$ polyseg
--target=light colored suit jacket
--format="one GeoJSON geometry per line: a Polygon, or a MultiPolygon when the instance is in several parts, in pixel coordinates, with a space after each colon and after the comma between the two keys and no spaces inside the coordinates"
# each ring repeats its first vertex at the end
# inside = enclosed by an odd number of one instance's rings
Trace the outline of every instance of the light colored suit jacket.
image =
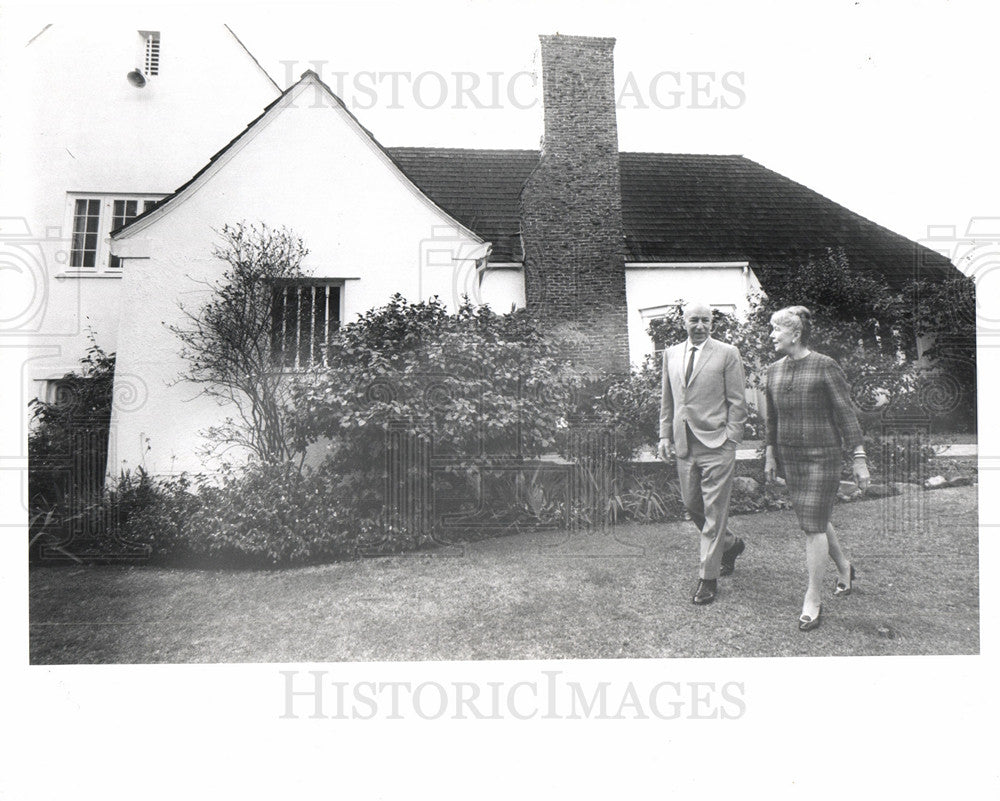
{"type": "Polygon", "coordinates": [[[745,374],[740,353],[735,346],[709,338],[704,343],[687,386],[684,381],[685,366],[684,361],[685,341],[665,349],[663,356],[660,438],[673,441],[677,455],[683,458],[690,452],[685,423],[702,443],[711,448],[721,447],[728,439],[737,444],[742,443],[747,415],[745,392],[745,374]]]}

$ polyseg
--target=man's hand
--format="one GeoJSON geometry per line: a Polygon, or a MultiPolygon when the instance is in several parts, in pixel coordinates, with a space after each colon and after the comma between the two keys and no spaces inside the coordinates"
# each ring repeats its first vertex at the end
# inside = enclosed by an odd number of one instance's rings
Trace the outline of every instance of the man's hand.
{"type": "Polygon", "coordinates": [[[768,445],[765,450],[765,461],[764,468],[765,482],[772,483],[777,479],[777,464],[774,452],[774,446],[768,445]]]}
{"type": "Polygon", "coordinates": [[[658,443],[657,452],[658,457],[664,462],[668,462],[674,459],[676,455],[673,443],[670,439],[665,438],[661,438],[658,443]]]}

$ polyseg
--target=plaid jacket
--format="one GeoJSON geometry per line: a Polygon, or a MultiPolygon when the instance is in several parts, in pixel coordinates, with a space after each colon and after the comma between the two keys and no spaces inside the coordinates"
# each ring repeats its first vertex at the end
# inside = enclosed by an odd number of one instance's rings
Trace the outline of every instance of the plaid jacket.
{"type": "Polygon", "coordinates": [[[770,445],[823,447],[839,447],[849,451],[862,443],[862,434],[852,402],[846,377],[836,361],[822,354],[813,352],[797,361],[785,357],[769,366],[766,377],[765,402],[766,443],[770,445]]]}

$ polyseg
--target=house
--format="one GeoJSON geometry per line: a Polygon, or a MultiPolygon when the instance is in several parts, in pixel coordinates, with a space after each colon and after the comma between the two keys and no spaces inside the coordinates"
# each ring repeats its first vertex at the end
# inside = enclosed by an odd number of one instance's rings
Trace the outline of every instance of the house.
{"type": "Polygon", "coordinates": [[[150,14],[120,9],[113,23],[47,25],[15,55],[18,80],[12,87],[11,105],[24,111],[5,128],[5,157],[0,166],[3,187],[2,237],[9,247],[17,246],[23,254],[23,307],[4,321],[6,330],[30,335],[33,355],[26,367],[34,396],[51,398],[56,379],[77,367],[89,344],[88,329],[107,353],[116,351],[123,263],[110,252],[110,231],[128,223],[183,182],[249,118],[281,92],[228,25],[193,28],[150,14]]]}
{"type": "MultiPolygon", "coordinates": [[[[115,392],[141,398],[141,402],[113,409],[110,471],[142,464],[154,473],[212,470],[213,462],[201,456],[202,431],[232,413],[176,379],[184,370],[170,326],[183,324],[181,305],[194,309],[208,298],[206,286],[221,275],[224,265],[212,256],[222,225],[243,220],[289,226],[311,250],[306,263],[316,280],[309,304],[321,303],[324,323],[351,319],[399,292],[412,301],[436,295],[454,307],[464,294],[500,310],[524,305],[552,329],[573,333],[578,364],[620,369],[653,350],[645,327],[683,297],[703,297],[724,310],[745,311],[750,294],[765,288],[773,265],[829,247],[843,247],[859,270],[877,270],[897,284],[921,274],[950,274],[949,261],[742,157],[618,152],[611,38],[541,36],[545,130],[542,151],[483,151],[427,148],[384,148],[314,73],[307,72],[172,194],[120,228],[112,237],[112,253],[124,265],[115,392]]],[[[301,329],[298,337],[316,337],[316,330],[301,329]]]]}

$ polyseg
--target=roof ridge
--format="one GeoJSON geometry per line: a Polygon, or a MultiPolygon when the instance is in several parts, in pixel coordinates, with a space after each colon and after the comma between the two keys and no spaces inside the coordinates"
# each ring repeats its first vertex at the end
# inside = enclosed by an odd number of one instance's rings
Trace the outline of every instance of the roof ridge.
{"type": "Polygon", "coordinates": [[[673,152],[657,151],[632,151],[620,150],[618,155],[657,156],[682,156],[704,158],[737,159],[751,160],[742,154],[724,154],[702,153],[673,152]]]}
{"type": "Polygon", "coordinates": [[[446,146],[424,145],[395,145],[386,147],[391,150],[435,151],[442,151],[468,153],[539,153],[539,149],[521,148],[470,148],[446,146]]]}

